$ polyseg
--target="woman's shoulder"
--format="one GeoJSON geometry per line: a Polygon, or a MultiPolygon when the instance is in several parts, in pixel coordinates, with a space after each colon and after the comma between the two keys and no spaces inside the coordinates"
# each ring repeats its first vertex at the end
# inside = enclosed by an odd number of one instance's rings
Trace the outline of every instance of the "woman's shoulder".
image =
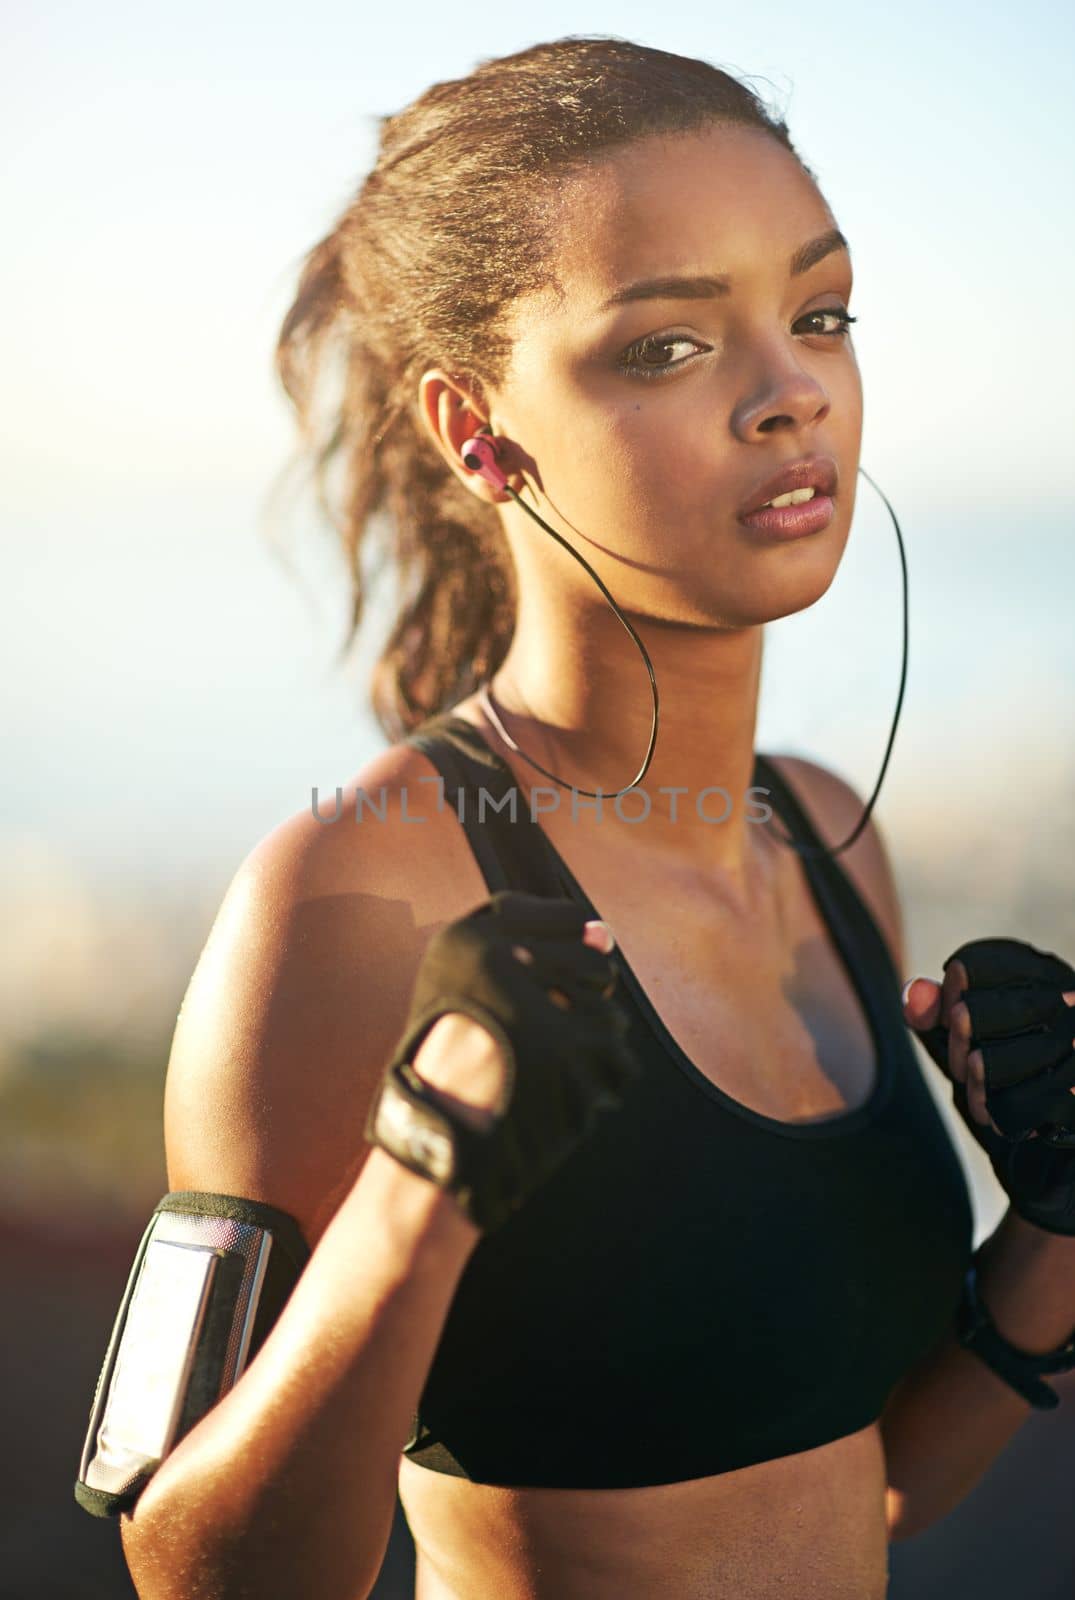
{"type": "Polygon", "coordinates": [[[440,927],[479,904],[488,893],[453,811],[437,805],[437,786],[418,782],[432,771],[426,758],[405,743],[378,752],[336,793],[292,814],[266,834],[244,858],[227,889],[183,1000],[174,1035],[165,1087],[165,1140],[169,1188],[229,1193],[267,1201],[295,1216],[312,1248],[357,1177],[369,1149],[360,1135],[370,1102],[405,1023],[417,969],[428,942],[440,927]]]}
{"type": "MultiPolygon", "coordinates": [[[[874,809],[855,843],[835,858],[854,884],[878,924],[898,973],[904,973],[906,960],[901,902],[891,858],[874,809]]],[[[830,847],[841,844],[855,829],[868,802],[850,783],[829,768],[811,760],[797,756],[768,754],[767,758],[777,769],[813,821],[822,843],[830,847]]]]}
{"type": "Polygon", "coordinates": [[[404,740],[375,753],[351,778],[328,795],[319,794],[316,813],[313,804],[290,817],[263,840],[255,853],[268,859],[301,862],[317,882],[325,875],[334,883],[361,881],[365,893],[381,888],[387,893],[414,894],[419,918],[438,908],[443,898],[458,900],[459,864],[473,858],[453,808],[443,798],[440,774],[428,756],[404,740]]]}

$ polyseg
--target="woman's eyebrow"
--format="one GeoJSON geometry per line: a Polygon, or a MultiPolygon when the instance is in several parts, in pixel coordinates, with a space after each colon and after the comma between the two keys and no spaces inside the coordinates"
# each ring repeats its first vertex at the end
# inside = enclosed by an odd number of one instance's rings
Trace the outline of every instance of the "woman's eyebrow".
{"type": "MultiPolygon", "coordinates": [[[[628,302],[647,299],[689,299],[718,298],[731,293],[731,279],[726,276],[671,276],[639,281],[618,290],[598,307],[599,312],[628,302]]],[[[847,239],[839,229],[834,229],[806,242],[794,251],[789,262],[789,278],[799,277],[834,251],[850,249],[847,239]]]]}

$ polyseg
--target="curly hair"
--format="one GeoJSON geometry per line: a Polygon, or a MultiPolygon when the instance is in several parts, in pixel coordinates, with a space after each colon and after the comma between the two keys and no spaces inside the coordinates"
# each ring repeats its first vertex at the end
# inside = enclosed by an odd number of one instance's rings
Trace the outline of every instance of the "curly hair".
{"type": "Polygon", "coordinates": [[[791,142],[786,124],[743,82],[709,63],[610,36],[569,36],[479,64],[468,76],[434,84],[401,112],[381,118],[377,161],[332,228],[307,254],[274,351],[274,369],[297,415],[301,441],[298,460],[310,465],[319,505],[341,542],[352,592],[345,652],[358,635],[372,576],[391,564],[399,577],[399,610],[368,683],[373,715],[392,742],[491,678],[506,655],[515,624],[516,574],[498,512],[469,493],[443,461],[419,420],[419,379],[434,364],[465,380],[477,399],[502,383],[512,352],[505,319],[514,298],[558,283],[554,272],[556,199],[567,179],[585,169],[592,157],[645,136],[726,124],[760,129],[778,141],[817,182],[791,142]],[[339,363],[334,402],[319,406],[333,360],[339,363]],[[341,478],[333,498],[330,470],[341,478]]]}

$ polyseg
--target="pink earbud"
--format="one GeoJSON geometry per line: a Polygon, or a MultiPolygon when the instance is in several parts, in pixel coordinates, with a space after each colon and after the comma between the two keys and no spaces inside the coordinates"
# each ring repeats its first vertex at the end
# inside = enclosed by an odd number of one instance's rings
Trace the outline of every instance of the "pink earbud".
{"type": "Polygon", "coordinates": [[[498,454],[497,443],[494,436],[486,435],[475,435],[465,442],[460,452],[464,465],[469,469],[476,472],[487,482],[500,491],[505,489],[507,484],[506,476],[497,464],[496,458],[498,454]]]}

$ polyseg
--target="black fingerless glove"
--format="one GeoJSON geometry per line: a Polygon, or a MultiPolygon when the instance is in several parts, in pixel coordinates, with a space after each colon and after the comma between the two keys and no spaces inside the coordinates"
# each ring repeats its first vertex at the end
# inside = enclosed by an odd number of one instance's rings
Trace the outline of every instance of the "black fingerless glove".
{"type": "Polygon", "coordinates": [[[588,912],[574,901],[502,890],[469,914],[447,925],[431,939],[419,967],[407,1023],[367,1117],[364,1136],[408,1167],[451,1193],[464,1214],[484,1232],[499,1226],[583,1139],[600,1112],[618,1109],[625,1086],[639,1076],[639,1067],[624,1043],[629,1021],[615,997],[617,966],[614,958],[581,943],[588,912]],[[477,1130],[457,1118],[418,1076],[410,1062],[439,1017],[452,1012],[465,1014],[489,1030],[503,1051],[508,1070],[506,1109],[488,1130],[477,1130]],[[552,986],[572,1001],[567,1010],[548,997],[552,986]],[[524,946],[534,958],[529,964],[512,953],[514,945],[524,946]]]}
{"type": "MultiPolygon", "coordinates": [[[[965,1085],[953,1080],[953,1102],[977,1142],[986,1151],[996,1176],[1016,1212],[1036,1226],[1053,1233],[1075,1235],[1075,1097],[1069,1091],[1075,1083],[1075,1009],[1064,1001],[1062,992],[1075,990],[1075,969],[1063,959],[1019,940],[989,937],[962,944],[943,964],[962,961],[969,979],[962,997],[972,1020],[970,1051],[981,1050],[984,1066],[987,1110],[1002,1133],[976,1120],[969,1110],[965,1085]]],[[[941,1026],[917,1032],[935,1062],[949,1075],[948,1029],[941,1026]]]]}

